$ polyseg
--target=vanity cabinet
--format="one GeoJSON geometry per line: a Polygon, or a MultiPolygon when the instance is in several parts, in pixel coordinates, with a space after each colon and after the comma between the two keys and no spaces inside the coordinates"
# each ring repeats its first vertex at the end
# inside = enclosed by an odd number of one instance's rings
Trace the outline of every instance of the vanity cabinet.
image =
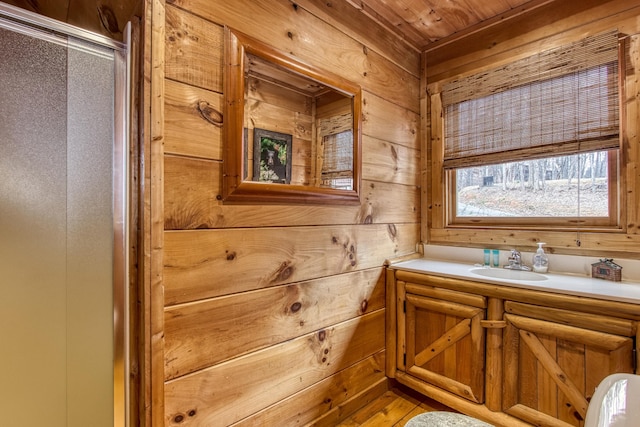
{"type": "Polygon", "coordinates": [[[484,402],[484,372],[485,334],[480,322],[485,319],[486,297],[409,283],[399,282],[400,287],[405,293],[403,300],[397,302],[403,305],[398,307],[399,317],[405,325],[405,336],[406,348],[400,368],[416,378],[430,383],[461,397],[477,403],[484,402]]]}
{"type": "Polygon", "coordinates": [[[504,358],[504,379],[503,410],[507,413],[537,425],[580,426],[585,417],[589,399],[598,383],[612,372],[634,372],[633,350],[634,346],[635,322],[611,317],[531,305],[509,301],[505,303],[504,358]]]}
{"type": "Polygon", "coordinates": [[[387,268],[387,376],[459,411],[501,426],[582,426],[588,403],[598,383],[612,372],[635,372],[640,305],[568,295],[458,279],[387,268]]]}

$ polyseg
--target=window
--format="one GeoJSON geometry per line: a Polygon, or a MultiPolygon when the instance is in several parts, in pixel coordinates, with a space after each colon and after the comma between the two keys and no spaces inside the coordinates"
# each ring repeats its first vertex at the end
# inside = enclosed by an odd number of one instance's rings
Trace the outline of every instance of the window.
{"type": "Polygon", "coordinates": [[[618,194],[619,176],[618,159],[620,146],[618,52],[617,32],[609,32],[514,62],[498,69],[462,78],[444,85],[442,92],[442,105],[444,116],[444,156],[443,165],[447,189],[447,225],[499,225],[578,227],[619,226],[618,194]]]}
{"type": "Polygon", "coordinates": [[[334,134],[324,136],[323,141],[323,160],[321,173],[322,181],[322,186],[351,190],[353,185],[353,151],[352,144],[353,138],[351,129],[334,134]]]}
{"type": "Polygon", "coordinates": [[[353,115],[349,112],[337,112],[330,110],[333,114],[318,119],[316,125],[317,139],[320,143],[313,147],[317,150],[313,154],[316,160],[313,165],[312,175],[315,180],[317,186],[347,190],[352,190],[354,186],[353,176],[354,164],[353,134],[352,129],[353,115]]]}
{"type": "Polygon", "coordinates": [[[606,224],[610,215],[609,188],[609,151],[595,151],[594,152],[544,158],[528,161],[522,161],[467,168],[458,168],[455,172],[455,214],[456,218],[491,217],[514,218],[519,217],[564,218],[590,218],[593,222],[597,218],[604,218],[600,223],[606,224]]]}

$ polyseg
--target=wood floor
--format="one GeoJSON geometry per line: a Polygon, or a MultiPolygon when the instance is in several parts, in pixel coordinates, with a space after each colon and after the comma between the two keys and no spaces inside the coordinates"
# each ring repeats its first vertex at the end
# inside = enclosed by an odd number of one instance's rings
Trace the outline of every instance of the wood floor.
{"type": "Polygon", "coordinates": [[[356,426],[383,427],[399,427],[403,426],[413,417],[423,412],[436,411],[453,411],[453,410],[433,400],[421,395],[401,386],[393,386],[395,387],[388,391],[379,398],[373,401],[338,425],[337,427],[352,427],[356,426]]]}

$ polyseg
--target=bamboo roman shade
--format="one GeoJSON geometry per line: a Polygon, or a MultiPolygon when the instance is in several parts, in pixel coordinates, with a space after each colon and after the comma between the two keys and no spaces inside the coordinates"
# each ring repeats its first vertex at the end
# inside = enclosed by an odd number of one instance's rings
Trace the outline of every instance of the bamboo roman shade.
{"type": "Polygon", "coordinates": [[[619,147],[618,50],[617,31],[611,31],[510,63],[500,68],[470,76],[448,83],[442,89],[442,100],[445,113],[445,143],[444,168],[467,167],[613,148],[619,147]]]}
{"type": "Polygon", "coordinates": [[[325,136],[323,141],[324,147],[324,157],[322,167],[322,179],[329,179],[352,176],[353,166],[353,138],[352,131],[350,130],[334,134],[325,136]]]}
{"type": "Polygon", "coordinates": [[[354,167],[354,163],[353,116],[351,112],[347,112],[332,115],[321,118],[317,121],[317,139],[321,141],[320,166],[318,166],[319,176],[323,186],[328,186],[336,188],[336,180],[349,178],[348,183],[352,182],[354,167]]]}

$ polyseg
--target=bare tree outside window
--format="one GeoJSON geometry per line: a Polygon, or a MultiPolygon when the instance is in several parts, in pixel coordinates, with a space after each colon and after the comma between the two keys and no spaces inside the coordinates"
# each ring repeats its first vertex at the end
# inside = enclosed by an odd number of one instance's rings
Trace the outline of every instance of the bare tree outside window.
{"type": "Polygon", "coordinates": [[[456,216],[461,217],[572,217],[578,216],[593,217],[605,217],[609,216],[608,195],[608,151],[572,155],[459,169],[456,170],[456,216]]]}

